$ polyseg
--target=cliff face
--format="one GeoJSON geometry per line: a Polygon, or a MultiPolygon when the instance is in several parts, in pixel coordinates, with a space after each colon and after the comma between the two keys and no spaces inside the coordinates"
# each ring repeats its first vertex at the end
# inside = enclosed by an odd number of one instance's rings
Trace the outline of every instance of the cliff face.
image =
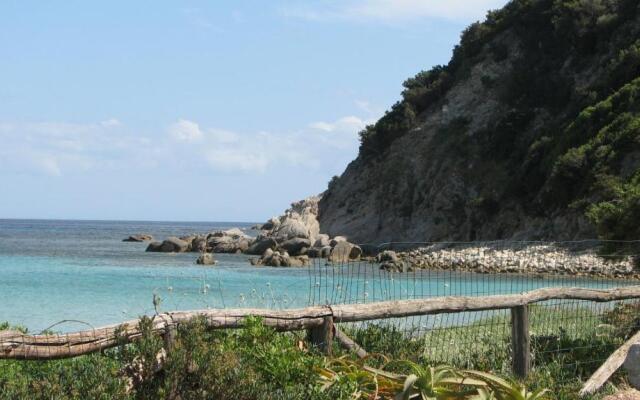
{"type": "Polygon", "coordinates": [[[489,14],[485,23],[472,25],[464,33],[450,63],[419,74],[404,83],[403,97],[380,121],[364,130],[359,154],[339,178],[332,180],[318,207],[321,231],[333,235],[345,235],[357,243],[379,243],[389,241],[483,240],[512,238],[564,240],[597,236],[616,239],[638,234],[637,227],[620,231],[620,223],[640,215],[640,144],[640,21],[639,0],[514,0],[503,9],[489,14]]]}

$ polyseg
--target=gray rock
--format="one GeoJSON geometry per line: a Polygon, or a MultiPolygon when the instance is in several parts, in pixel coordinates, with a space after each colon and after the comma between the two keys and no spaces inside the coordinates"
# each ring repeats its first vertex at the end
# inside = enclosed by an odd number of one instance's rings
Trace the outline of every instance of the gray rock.
{"type": "Polygon", "coordinates": [[[161,252],[162,250],[162,244],[164,243],[157,241],[149,243],[149,244],[146,249],[147,252],[161,252]]]}
{"type": "Polygon", "coordinates": [[[138,234],[136,235],[132,235],[125,239],[123,239],[123,242],[138,242],[153,241],[153,236],[146,234],[138,234]]]}
{"type": "Polygon", "coordinates": [[[384,250],[386,251],[382,251],[376,258],[376,261],[380,263],[389,262],[396,263],[398,260],[397,253],[396,255],[395,251],[389,250],[384,250]]]}
{"type": "Polygon", "coordinates": [[[275,237],[278,241],[282,241],[294,238],[302,238],[309,239],[309,232],[306,226],[300,221],[296,219],[292,218],[287,218],[273,231],[272,236],[275,237]]]}
{"type": "Polygon", "coordinates": [[[337,236],[332,239],[331,239],[329,244],[331,247],[335,247],[338,243],[342,242],[346,242],[348,240],[343,236],[337,236]]]}
{"type": "Polygon", "coordinates": [[[323,234],[319,234],[314,244],[313,243],[313,247],[320,248],[331,245],[330,244],[330,239],[329,235],[323,234]]]}
{"type": "Polygon", "coordinates": [[[176,237],[169,237],[163,241],[160,248],[162,252],[183,252],[188,251],[189,247],[189,243],[176,237]]]}
{"type": "Polygon", "coordinates": [[[310,239],[298,238],[293,238],[288,240],[287,240],[280,244],[278,248],[285,250],[291,255],[295,256],[304,254],[311,245],[310,239]]]}
{"type": "Polygon", "coordinates": [[[192,251],[201,252],[206,250],[207,245],[207,241],[205,236],[199,236],[192,240],[191,252],[192,251]]]}
{"type": "Polygon", "coordinates": [[[211,253],[205,253],[198,257],[196,261],[197,264],[202,265],[215,265],[217,262],[211,253]]]}
{"type": "Polygon", "coordinates": [[[250,245],[249,240],[243,237],[235,239],[228,236],[218,238],[214,238],[208,242],[209,247],[213,253],[227,253],[231,254],[236,253],[240,253],[244,252],[248,250],[250,245]]]}
{"type": "Polygon", "coordinates": [[[261,255],[268,249],[273,249],[277,248],[278,244],[276,240],[270,237],[260,237],[255,240],[251,246],[247,249],[247,253],[254,255],[261,255]]]}
{"type": "Polygon", "coordinates": [[[271,219],[262,225],[260,229],[270,231],[274,229],[281,224],[278,218],[276,217],[272,217],[271,219]]]}
{"type": "Polygon", "coordinates": [[[329,257],[329,261],[338,263],[342,262],[346,262],[354,259],[358,259],[362,253],[360,247],[345,241],[340,241],[332,249],[329,257]]]}
{"type": "Polygon", "coordinates": [[[330,246],[326,246],[320,249],[320,258],[329,258],[331,253],[332,249],[330,246]]]}

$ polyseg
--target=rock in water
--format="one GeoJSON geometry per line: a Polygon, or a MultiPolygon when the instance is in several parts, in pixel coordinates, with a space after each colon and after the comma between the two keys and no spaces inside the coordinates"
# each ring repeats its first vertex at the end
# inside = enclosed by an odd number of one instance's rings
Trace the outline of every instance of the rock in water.
{"type": "Polygon", "coordinates": [[[323,234],[318,234],[315,242],[313,246],[314,247],[319,249],[326,246],[330,246],[330,239],[329,235],[323,234]]]}
{"type": "Polygon", "coordinates": [[[337,263],[346,262],[350,260],[354,260],[359,258],[362,253],[362,251],[359,246],[353,244],[345,241],[339,241],[333,248],[329,256],[329,261],[337,263]]]}
{"type": "Polygon", "coordinates": [[[176,237],[170,237],[163,241],[162,250],[166,252],[183,252],[187,251],[189,247],[189,243],[183,240],[176,237]]]}
{"type": "Polygon", "coordinates": [[[311,245],[310,239],[298,238],[292,238],[280,244],[279,248],[284,250],[291,255],[295,256],[303,254],[307,251],[311,245]]]}
{"type": "Polygon", "coordinates": [[[170,237],[162,242],[153,242],[148,245],[146,251],[151,252],[184,252],[188,251],[189,247],[189,243],[175,237],[170,237]]]}
{"type": "Polygon", "coordinates": [[[132,235],[127,238],[123,239],[123,242],[138,242],[153,241],[153,239],[154,239],[152,235],[144,234],[138,234],[136,235],[132,235]]]}
{"type": "Polygon", "coordinates": [[[198,257],[196,261],[197,264],[202,265],[215,265],[217,262],[211,253],[205,253],[198,257]]]}
{"type": "Polygon", "coordinates": [[[157,241],[153,242],[152,242],[147,246],[146,251],[149,252],[161,252],[162,250],[162,244],[164,243],[157,241]]]}
{"type": "Polygon", "coordinates": [[[282,241],[295,238],[302,238],[309,239],[309,231],[305,225],[300,221],[296,219],[291,218],[287,218],[273,231],[272,236],[276,238],[277,240],[282,241]]]}
{"type": "Polygon", "coordinates": [[[380,263],[386,262],[390,262],[394,263],[398,261],[398,257],[395,251],[389,250],[384,250],[376,257],[376,261],[380,263]]]}
{"type": "Polygon", "coordinates": [[[268,249],[272,249],[272,250],[277,248],[278,244],[276,240],[270,237],[258,237],[251,246],[247,249],[247,253],[253,255],[262,255],[268,249]]]}

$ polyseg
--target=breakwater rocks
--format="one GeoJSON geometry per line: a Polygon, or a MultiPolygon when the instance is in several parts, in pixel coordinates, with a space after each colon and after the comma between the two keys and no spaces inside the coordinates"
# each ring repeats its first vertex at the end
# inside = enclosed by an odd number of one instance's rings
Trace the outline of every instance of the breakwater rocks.
{"type": "Polygon", "coordinates": [[[259,256],[248,260],[254,265],[281,267],[296,267],[309,266],[309,258],[324,258],[336,264],[359,259],[363,252],[359,246],[348,242],[347,238],[339,236],[332,238],[325,234],[321,234],[317,219],[319,195],[293,203],[281,216],[272,218],[264,224],[255,227],[261,231],[255,238],[247,235],[241,230],[236,228],[222,231],[178,237],[170,237],[164,240],[150,243],[146,250],[150,252],[198,252],[203,253],[196,263],[204,265],[212,265],[213,259],[204,255],[211,253],[221,253],[244,254],[259,256]]]}
{"type": "Polygon", "coordinates": [[[154,240],[153,236],[152,236],[148,234],[135,234],[137,235],[132,235],[127,238],[123,239],[123,242],[139,242],[152,241],[154,240]]]}
{"type": "Polygon", "coordinates": [[[239,229],[235,228],[224,231],[217,231],[206,234],[197,234],[180,237],[169,237],[161,242],[157,241],[149,244],[146,251],[151,252],[197,252],[220,253],[242,253],[248,250],[249,246],[253,243],[254,239],[247,235],[239,229]]]}
{"type": "Polygon", "coordinates": [[[468,271],[482,273],[554,274],[561,275],[601,277],[612,278],[640,278],[640,270],[635,267],[635,263],[632,257],[603,257],[598,255],[595,249],[588,250],[574,251],[558,247],[554,245],[534,245],[522,247],[506,248],[502,247],[498,248],[473,246],[450,248],[440,248],[432,246],[396,253],[392,251],[382,251],[373,261],[380,263],[380,269],[401,272],[405,272],[417,269],[448,270],[468,271]]]}

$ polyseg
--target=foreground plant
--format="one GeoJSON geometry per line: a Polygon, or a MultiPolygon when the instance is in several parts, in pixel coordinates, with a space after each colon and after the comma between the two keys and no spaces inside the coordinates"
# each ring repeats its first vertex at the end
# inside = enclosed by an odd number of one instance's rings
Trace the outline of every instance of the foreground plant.
{"type": "Polygon", "coordinates": [[[416,399],[430,400],[463,399],[468,398],[472,395],[478,394],[478,388],[483,388],[488,385],[483,381],[465,376],[452,367],[444,366],[433,367],[429,366],[422,366],[413,362],[408,361],[400,362],[409,368],[412,373],[406,376],[402,392],[395,397],[403,400],[416,399]]]}
{"type": "Polygon", "coordinates": [[[389,362],[386,357],[380,356],[384,361],[382,368],[375,368],[365,365],[366,360],[352,361],[345,356],[327,361],[325,366],[317,369],[321,385],[321,391],[325,392],[339,385],[342,389],[350,388],[349,397],[355,399],[365,398],[374,400],[379,399],[410,400],[453,400],[457,399],[478,400],[543,400],[548,391],[544,389],[531,392],[522,384],[504,379],[492,374],[478,371],[462,370],[447,366],[425,366],[409,361],[389,362]],[[393,373],[383,369],[389,367],[405,370],[406,374],[393,373]]]}
{"type": "Polygon", "coordinates": [[[504,379],[489,373],[477,371],[464,371],[463,373],[467,376],[476,378],[485,382],[488,387],[488,391],[486,390],[485,396],[490,394],[494,397],[477,397],[477,399],[515,400],[540,400],[544,399],[548,389],[541,389],[531,392],[522,384],[517,382],[504,379]]]}

